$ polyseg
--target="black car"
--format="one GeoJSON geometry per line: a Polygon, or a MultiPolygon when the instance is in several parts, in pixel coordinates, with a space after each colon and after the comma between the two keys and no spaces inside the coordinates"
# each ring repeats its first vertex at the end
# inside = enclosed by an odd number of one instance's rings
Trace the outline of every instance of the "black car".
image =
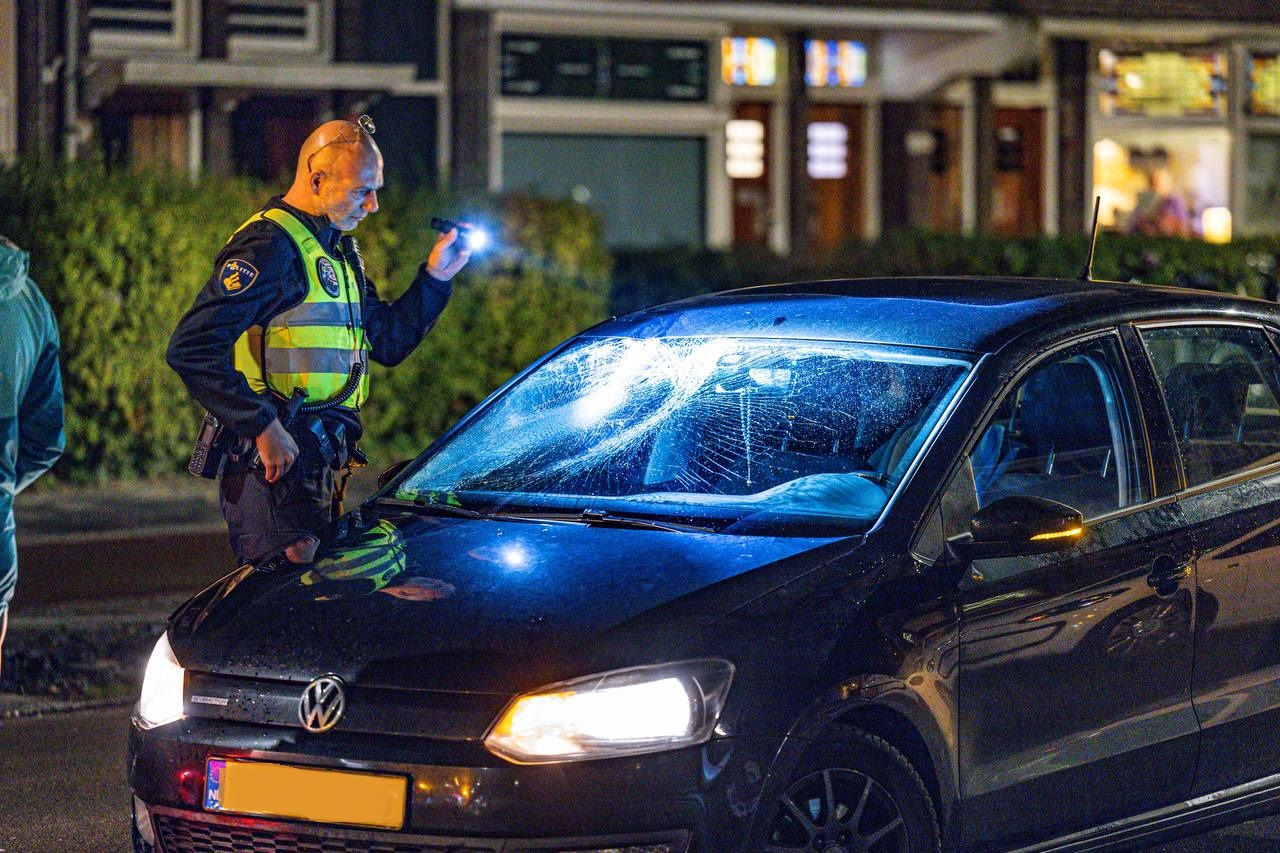
{"type": "Polygon", "coordinates": [[[136,850],[513,851],[927,851],[1131,847],[1244,819],[1278,806],[1280,763],[1280,310],[1269,303],[1181,289],[1058,280],[905,279],[818,282],[748,289],[665,305],[609,321],[564,343],[488,399],[362,505],[326,529],[316,562],[300,567],[275,559],[239,568],[180,607],[153,653],[130,734],[129,764],[136,850]]]}

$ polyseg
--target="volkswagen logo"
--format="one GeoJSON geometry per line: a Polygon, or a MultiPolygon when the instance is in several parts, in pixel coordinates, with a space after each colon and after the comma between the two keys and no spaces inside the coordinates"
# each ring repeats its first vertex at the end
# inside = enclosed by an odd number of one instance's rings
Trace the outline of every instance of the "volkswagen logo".
{"type": "Polygon", "coordinates": [[[309,683],[301,696],[298,707],[299,719],[305,729],[311,732],[320,733],[332,729],[340,720],[345,709],[345,695],[342,681],[337,676],[327,675],[318,678],[309,683]]]}

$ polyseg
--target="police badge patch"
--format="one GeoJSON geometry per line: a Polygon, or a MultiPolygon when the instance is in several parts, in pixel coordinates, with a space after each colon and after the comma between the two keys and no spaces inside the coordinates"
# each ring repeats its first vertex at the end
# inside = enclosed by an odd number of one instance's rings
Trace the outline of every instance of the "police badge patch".
{"type": "Polygon", "coordinates": [[[326,293],[332,297],[339,297],[340,289],[338,276],[331,259],[323,257],[317,260],[317,272],[320,283],[326,293]]]}
{"type": "Polygon", "coordinates": [[[226,294],[236,294],[248,289],[259,275],[258,271],[253,265],[242,259],[229,259],[224,264],[219,275],[219,281],[226,294]]]}

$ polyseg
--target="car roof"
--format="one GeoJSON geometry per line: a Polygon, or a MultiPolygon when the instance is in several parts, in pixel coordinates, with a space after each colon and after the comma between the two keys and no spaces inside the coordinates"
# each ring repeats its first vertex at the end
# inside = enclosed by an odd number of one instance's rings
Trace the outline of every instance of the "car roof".
{"type": "Polygon", "coordinates": [[[1244,312],[1251,315],[1278,315],[1274,303],[1179,287],[1060,279],[976,277],[920,277],[826,280],[757,286],[696,297],[649,308],[603,323],[588,334],[635,337],[730,336],[859,341],[927,347],[978,353],[995,352],[1019,335],[1035,329],[1068,332],[1075,327],[1094,326],[1146,316],[1163,317],[1201,313],[1244,312]]]}

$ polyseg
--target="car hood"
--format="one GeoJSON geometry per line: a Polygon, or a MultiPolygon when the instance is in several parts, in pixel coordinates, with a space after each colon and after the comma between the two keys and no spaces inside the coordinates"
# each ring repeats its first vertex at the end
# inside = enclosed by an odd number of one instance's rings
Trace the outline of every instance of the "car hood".
{"type": "Polygon", "coordinates": [[[306,681],[323,674],[337,674],[349,683],[394,688],[512,693],[593,671],[653,661],[704,625],[852,546],[849,540],[727,535],[590,527],[583,524],[469,519],[364,510],[340,521],[312,564],[266,570],[244,567],[184,604],[170,621],[170,642],[179,661],[190,670],[274,680],[306,681]]]}

